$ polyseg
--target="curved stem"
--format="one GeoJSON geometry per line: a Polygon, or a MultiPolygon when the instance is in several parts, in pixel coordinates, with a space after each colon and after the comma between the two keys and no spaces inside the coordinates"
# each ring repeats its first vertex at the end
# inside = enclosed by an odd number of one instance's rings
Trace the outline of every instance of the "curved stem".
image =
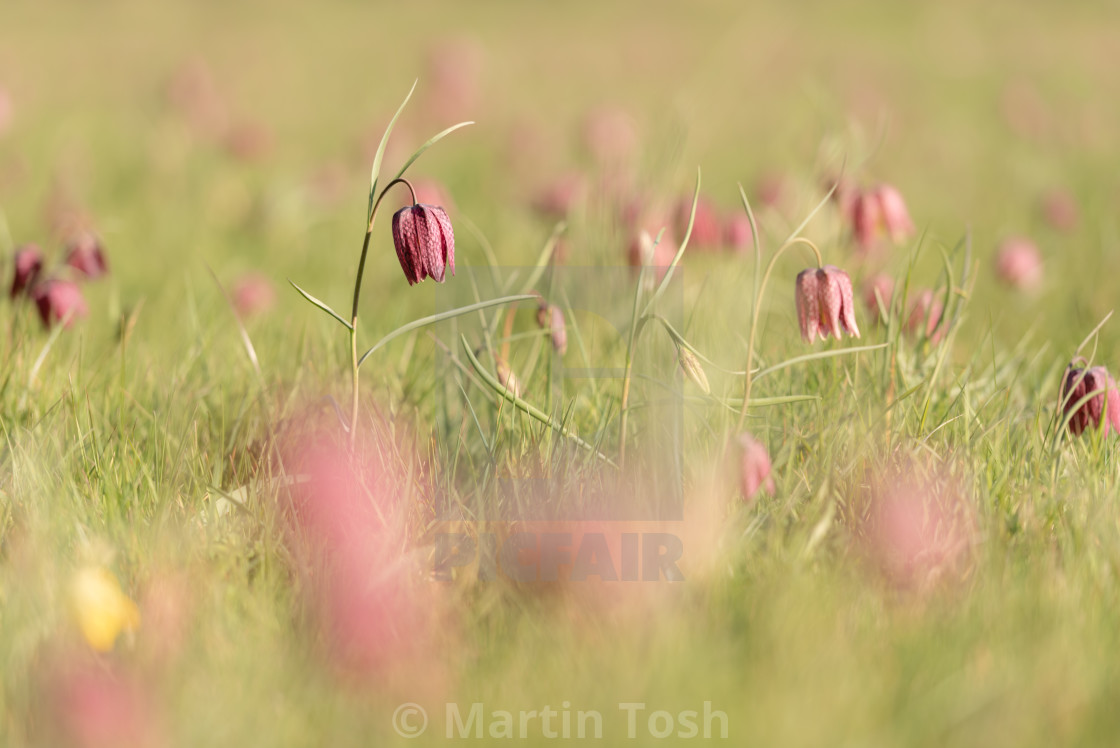
{"type": "Polygon", "coordinates": [[[356,340],[359,302],[364,271],[370,241],[379,206],[390,189],[399,182],[405,184],[412,195],[414,205],[416,200],[414,188],[406,179],[398,178],[389,182],[382,190],[372,208],[363,241],[354,288],[350,329],[350,338],[352,386],[352,403],[350,425],[350,443],[352,447],[356,436],[359,396],[359,365],[356,340]]]}
{"type": "MultiPolygon", "coordinates": [[[[787,249],[798,244],[803,244],[809,247],[814,253],[819,267],[823,266],[823,259],[820,251],[812,241],[803,237],[795,237],[784,244],[774,253],[756,290],[752,314],[750,331],[748,341],[748,354],[744,376],[744,394],[737,424],[737,431],[741,431],[749,404],[753,377],[751,368],[753,361],[758,319],[760,315],[761,301],[764,291],[777,260],[782,253],[787,249]]],[[[761,248],[756,245],[757,258],[756,267],[761,263],[761,248]]]]}

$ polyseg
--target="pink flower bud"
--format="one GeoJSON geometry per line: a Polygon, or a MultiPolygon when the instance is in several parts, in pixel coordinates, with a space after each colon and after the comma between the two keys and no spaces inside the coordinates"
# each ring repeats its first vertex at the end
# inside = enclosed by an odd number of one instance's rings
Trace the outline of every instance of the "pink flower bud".
{"type": "Polygon", "coordinates": [[[549,331],[550,337],[554,350],[562,356],[566,353],[567,345],[566,327],[563,313],[560,308],[542,301],[538,307],[537,316],[537,322],[540,327],[549,331]]]}
{"type": "Polygon", "coordinates": [[[95,279],[108,273],[108,267],[100,241],[95,235],[87,232],[80,235],[70,242],[66,262],[70,266],[89,279],[95,279]]]}
{"type": "Polygon", "coordinates": [[[855,320],[852,285],[847,273],[832,265],[827,265],[822,268],[811,268],[799,273],[796,282],[796,299],[802,339],[811,344],[818,334],[824,340],[831,334],[840,339],[842,330],[858,338],[860,334],[855,320]]]}
{"type": "Polygon", "coordinates": [[[496,374],[500,384],[515,397],[520,398],[521,394],[521,388],[520,381],[512,371],[507,361],[499,356],[495,358],[496,368],[496,374]]]}
{"type": "Polygon", "coordinates": [[[34,286],[41,272],[43,264],[43,256],[37,245],[28,244],[18,250],[14,257],[14,271],[10,297],[15,298],[20,295],[28,292],[30,288],[34,286]]]}
{"type": "Polygon", "coordinates": [[[1023,289],[1032,289],[1037,287],[1042,281],[1042,258],[1035,244],[1028,239],[1016,237],[1005,240],[1001,245],[995,259],[995,271],[1000,280],[1013,287],[1023,289]]]}
{"type": "Polygon", "coordinates": [[[1079,435],[1088,428],[1100,428],[1106,408],[1108,419],[1104,426],[1104,434],[1109,434],[1109,427],[1120,434],[1120,393],[1114,380],[1105,368],[1099,366],[1086,369],[1076,367],[1071,363],[1064,374],[1061,388],[1063,413],[1068,415],[1073,411],[1069,421],[1069,429],[1072,434],[1079,435]],[[1078,406],[1079,402],[1088,395],[1093,395],[1083,404],[1078,406]]]}
{"type": "Polygon", "coordinates": [[[764,445],[757,441],[749,433],[744,433],[739,436],[739,444],[741,448],[740,476],[742,496],[747,501],[752,503],[761,488],[771,494],[775,493],[775,484],[770,474],[772,468],[770,458],[764,445]]]}
{"type": "Polygon", "coordinates": [[[48,327],[60,321],[67,329],[74,319],[87,317],[89,309],[77,284],[70,281],[58,279],[49,279],[35,285],[32,290],[32,299],[36,304],[43,324],[48,327]]]}
{"type": "Polygon", "coordinates": [[[416,204],[401,209],[394,214],[392,226],[393,239],[399,260],[410,285],[420,282],[430,276],[439,283],[444,282],[446,269],[454,276],[454,236],[450,220],[443,208],[434,205],[416,204]]]}

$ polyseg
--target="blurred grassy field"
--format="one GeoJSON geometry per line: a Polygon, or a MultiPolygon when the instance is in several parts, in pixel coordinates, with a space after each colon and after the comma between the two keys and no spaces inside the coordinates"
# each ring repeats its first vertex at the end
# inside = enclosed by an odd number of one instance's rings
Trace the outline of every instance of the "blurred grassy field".
{"type": "MultiPolygon", "coordinates": [[[[698,3],[258,3],[6,2],[0,10],[0,85],[12,99],[11,124],[0,132],[0,259],[29,240],[60,257],[59,216],[84,215],[104,240],[113,273],[87,290],[91,317],[51,340],[28,308],[0,302],[0,745],[65,742],[53,678],[75,664],[137,684],[147,744],[394,745],[390,719],[399,702],[424,704],[433,724],[419,744],[442,744],[444,702],[516,711],[563,703],[604,712],[608,740],[625,726],[616,704],[635,700],[674,712],[711,702],[726,713],[734,745],[1111,745],[1117,730],[1120,534],[1114,435],[1055,440],[1052,419],[1062,367],[1119,296],[1120,100],[1114,95],[1120,13],[1113,3],[698,3]],[[420,582],[424,632],[370,676],[338,672],[309,606],[317,587],[288,543],[263,443],[306,409],[349,398],[347,338],[287,285],[289,277],[339,310],[348,309],[362,232],[370,159],[384,126],[416,77],[418,90],[391,142],[384,174],[433,133],[464,117],[477,122],[426,152],[409,175],[439,180],[451,194],[460,276],[444,287],[404,283],[383,211],[374,234],[360,313],[364,345],[440,304],[448,287],[466,299],[469,266],[486,274],[488,244],[505,279],[535,262],[553,227],[529,208],[539,190],[567,171],[592,169],[579,134],[590,111],[618,106],[634,120],[638,188],[664,200],[690,194],[699,165],[705,194],[728,212],[738,206],[736,182],[755,200],[765,177],[782,177],[784,203],[758,212],[767,251],[816,206],[839,166],[860,182],[888,181],[903,191],[922,238],[870,262],[855,257],[830,205],[805,230],[858,284],[879,269],[922,287],[944,287],[942,247],[956,277],[975,279],[946,347],[874,326],[860,307],[861,342],[887,348],[793,367],[758,382],[754,396],[818,395],[819,400],[751,410],[748,426],[773,456],[776,491],[752,505],[738,500],[723,444],[735,434],[735,412],[690,390],[682,426],[684,584],[521,587],[507,582],[420,582]],[[877,475],[897,465],[962,497],[971,520],[964,563],[926,590],[898,589],[869,567],[860,501],[877,475]],[[76,633],[66,594],[76,568],[107,567],[141,608],[141,626],[106,655],[92,655],[76,633]],[[262,368],[258,379],[209,267],[227,289],[248,271],[263,273],[277,291],[275,306],[245,323],[262,368]],[[1029,235],[1044,255],[1044,284],[1032,295],[1003,287],[991,269],[998,240],[1029,235]],[[218,134],[193,127],[168,90],[191,71],[208,71],[221,123],[218,134]],[[431,60],[444,49],[477,87],[454,111],[433,95],[431,60]],[[1055,191],[1073,198],[1076,225],[1055,227],[1040,206],[1055,191]],[[241,490],[248,509],[219,515],[220,496],[241,490]]],[[[600,474],[541,425],[509,414],[464,366],[456,333],[478,334],[466,321],[396,340],[363,368],[364,392],[412,456],[396,467],[423,474],[398,494],[406,560],[429,552],[436,526],[416,485],[426,482],[463,511],[496,503],[498,477],[552,470],[577,485],[600,474]]],[[[744,366],[754,267],[748,256],[687,252],[680,295],[688,340],[728,369],[744,366]]],[[[617,381],[566,385],[552,411],[609,454],[618,451],[617,381]]],[[[790,287],[807,254],[781,259],[765,301],[758,358],[767,365],[803,354],[790,287]]],[[[627,238],[591,205],[569,221],[569,266],[624,266],[627,238]]],[[[530,402],[547,402],[543,342],[525,311],[509,354],[530,402]]],[[[1099,331],[1095,361],[1116,368],[1120,329],[1113,320],[1099,331]]],[[[742,397],[741,379],[707,368],[717,398],[742,397]]],[[[588,333],[603,366],[621,366],[623,350],[588,333]]],[[[654,330],[643,345],[674,367],[672,348],[654,330]]]]}

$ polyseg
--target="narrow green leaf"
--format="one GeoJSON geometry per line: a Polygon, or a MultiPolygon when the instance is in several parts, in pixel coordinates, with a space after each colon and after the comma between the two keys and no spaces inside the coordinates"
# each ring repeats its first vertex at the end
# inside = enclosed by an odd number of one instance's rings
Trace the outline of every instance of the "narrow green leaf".
{"type": "Polygon", "coordinates": [[[371,177],[367,211],[367,224],[371,219],[379,172],[389,137],[397,121],[415,90],[419,80],[416,80],[388,125],[377,148],[371,170],[371,177]]]}
{"type": "Polygon", "coordinates": [[[790,359],[766,368],[758,372],[754,377],[755,381],[766,375],[789,367],[801,363],[809,361],[862,352],[878,350],[888,347],[888,343],[873,345],[847,348],[804,355],[790,359]]]}
{"type": "Polygon", "coordinates": [[[401,335],[416,329],[477,311],[486,308],[521,301],[536,300],[537,296],[525,294],[497,298],[461,307],[418,319],[394,330],[382,338],[362,355],[358,361],[359,368],[367,357],[393,339],[401,335]]]}
{"type": "Polygon", "coordinates": [[[418,148],[400,169],[394,178],[401,178],[409,167],[429,148],[447,135],[456,130],[475,123],[472,121],[463,121],[444,130],[431,138],[418,148]]]}
{"type": "Polygon", "coordinates": [[[305,299],[328,314],[339,322],[349,330],[353,329],[351,323],[346,320],[325,303],[307,292],[292,281],[288,279],[289,284],[293,286],[305,299]]]}

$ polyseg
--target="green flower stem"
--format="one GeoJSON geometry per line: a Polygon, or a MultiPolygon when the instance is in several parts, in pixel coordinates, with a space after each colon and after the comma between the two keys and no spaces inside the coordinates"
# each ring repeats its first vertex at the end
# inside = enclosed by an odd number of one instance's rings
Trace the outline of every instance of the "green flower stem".
{"type": "Polygon", "coordinates": [[[379,206],[387,193],[397,182],[407,186],[412,196],[413,203],[416,204],[416,196],[412,185],[405,179],[398,177],[387,184],[382,190],[372,208],[364,237],[354,288],[349,334],[350,338],[352,385],[352,404],[350,424],[350,443],[352,447],[356,438],[359,398],[359,362],[357,350],[357,336],[358,310],[363,276],[370,241],[379,206]]]}

